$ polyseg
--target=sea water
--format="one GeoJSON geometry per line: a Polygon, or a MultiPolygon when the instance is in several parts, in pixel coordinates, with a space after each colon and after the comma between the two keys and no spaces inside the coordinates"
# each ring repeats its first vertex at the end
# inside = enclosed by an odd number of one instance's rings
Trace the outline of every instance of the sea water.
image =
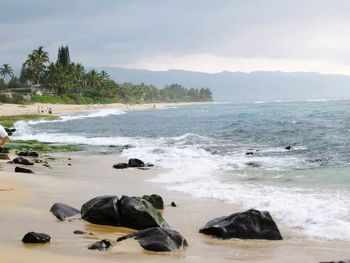
{"type": "Polygon", "coordinates": [[[48,142],[86,145],[91,152],[113,152],[114,146],[129,145],[120,152],[124,158],[138,158],[162,168],[166,168],[167,172],[150,180],[163,184],[168,189],[185,192],[199,198],[212,198],[241,205],[243,209],[252,208],[269,211],[278,222],[287,225],[297,234],[310,238],[334,240],[350,240],[350,100],[329,101],[316,101],[263,102],[240,104],[217,104],[189,106],[181,106],[163,109],[139,111],[104,110],[88,114],[67,114],[54,121],[33,121],[16,123],[17,131],[13,139],[32,139],[48,142]],[[292,146],[291,150],[284,149],[288,145],[292,146]]]}

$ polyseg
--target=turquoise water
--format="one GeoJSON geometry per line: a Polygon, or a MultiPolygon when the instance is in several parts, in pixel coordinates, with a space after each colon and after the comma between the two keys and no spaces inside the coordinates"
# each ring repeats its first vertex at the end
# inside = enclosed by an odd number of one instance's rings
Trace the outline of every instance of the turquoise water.
{"type": "Polygon", "coordinates": [[[169,189],[186,192],[200,198],[213,198],[240,204],[245,208],[265,209],[270,211],[277,220],[292,228],[298,234],[316,238],[350,240],[350,101],[319,101],[285,102],[184,106],[168,109],[126,112],[114,110],[105,110],[92,114],[73,114],[67,115],[56,121],[22,122],[17,123],[17,139],[34,139],[50,142],[86,144],[90,151],[112,153],[123,148],[109,147],[126,145],[133,146],[120,152],[125,158],[137,157],[163,168],[168,168],[169,172],[152,179],[169,189]],[[288,145],[292,145],[292,150],[283,149],[288,145]],[[254,155],[245,155],[250,151],[254,155]]]}

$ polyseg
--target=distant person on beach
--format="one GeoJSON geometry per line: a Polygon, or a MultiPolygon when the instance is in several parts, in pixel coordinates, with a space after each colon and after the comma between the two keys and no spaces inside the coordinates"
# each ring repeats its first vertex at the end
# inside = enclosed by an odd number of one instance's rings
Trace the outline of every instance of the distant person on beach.
{"type": "Polygon", "coordinates": [[[4,145],[9,141],[9,137],[8,134],[5,129],[1,124],[0,127],[0,135],[1,139],[0,144],[0,148],[4,145]]]}

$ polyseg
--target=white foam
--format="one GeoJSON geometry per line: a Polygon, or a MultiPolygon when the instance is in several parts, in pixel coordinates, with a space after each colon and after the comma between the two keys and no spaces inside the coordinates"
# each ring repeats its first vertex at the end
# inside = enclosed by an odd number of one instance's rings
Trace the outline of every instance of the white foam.
{"type": "MultiPolygon", "coordinates": [[[[232,152],[223,156],[213,154],[203,149],[207,145],[211,146],[216,142],[211,138],[190,133],[175,137],[152,138],[120,137],[100,137],[88,138],[82,135],[41,133],[37,134],[31,130],[32,123],[20,122],[16,124],[17,131],[15,139],[29,139],[57,143],[100,145],[118,145],[131,144],[137,147],[125,149],[121,155],[127,158],[135,157],[170,170],[160,176],[152,179],[152,181],[163,183],[168,189],[185,192],[197,197],[216,198],[227,202],[240,203],[244,209],[253,208],[270,211],[279,224],[282,223],[309,237],[344,240],[350,240],[350,197],[349,193],[327,192],[316,192],[311,189],[272,186],[242,182],[239,178],[230,177],[228,172],[234,170],[239,171],[247,167],[247,162],[255,161],[262,165],[263,169],[286,169],[298,166],[304,161],[292,156],[282,156],[274,157],[260,156],[246,157],[243,150],[237,151],[233,148],[232,152]]],[[[71,116],[61,120],[68,121],[75,117],[83,118],[87,115],[71,116]]],[[[270,148],[265,151],[277,152],[286,150],[279,148],[270,148]]],[[[111,113],[103,112],[94,117],[107,116],[111,113]]],[[[300,149],[306,148],[302,145],[300,149]]]]}

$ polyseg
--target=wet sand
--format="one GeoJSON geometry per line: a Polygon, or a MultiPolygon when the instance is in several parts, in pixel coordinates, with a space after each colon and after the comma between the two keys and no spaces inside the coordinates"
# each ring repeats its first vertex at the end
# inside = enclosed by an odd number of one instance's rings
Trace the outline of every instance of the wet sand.
{"type": "Polygon", "coordinates": [[[186,194],[165,190],[163,185],[147,181],[165,171],[155,168],[146,171],[134,169],[120,170],[112,169],[112,165],[119,161],[117,156],[106,155],[98,156],[71,154],[61,154],[59,159],[51,164],[52,170],[37,164],[32,168],[37,174],[26,174],[12,173],[15,165],[5,164],[4,172],[0,172],[0,188],[13,188],[12,191],[0,192],[0,222],[1,226],[0,245],[0,262],[37,262],[38,260],[46,262],[197,262],[312,262],[346,259],[350,259],[349,242],[312,240],[298,235],[277,221],[285,240],[281,241],[266,241],[218,240],[198,233],[199,228],[212,218],[229,214],[242,210],[236,204],[229,204],[219,201],[194,198],[186,194]],[[153,193],[157,193],[163,196],[166,205],[163,215],[166,221],[187,239],[189,246],[187,250],[174,253],[153,253],[145,251],[138,245],[137,241],[129,240],[116,244],[113,248],[104,252],[87,250],[88,244],[106,238],[114,241],[119,237],[133,230],[129,229],[94,225],[75,217],[72,221],[59,222],[49,211],[50,207],[56,202],[66,203],[79,209],[84,202],[96,196],[110,194],[140,196],[153,193]],[[43,245],[22,245],[21,239],[25,233],[30,231],[43,232],[51,235],[51,243],[43,245]],[[73,230],[82,230],[94,233],[94,236],[86,235],[74,235],[73,230]],[[171,200],[175,202],[179,207],[170,207],[171,200]],[[67,157],[73,158],[70,162],[67,157]]]}

